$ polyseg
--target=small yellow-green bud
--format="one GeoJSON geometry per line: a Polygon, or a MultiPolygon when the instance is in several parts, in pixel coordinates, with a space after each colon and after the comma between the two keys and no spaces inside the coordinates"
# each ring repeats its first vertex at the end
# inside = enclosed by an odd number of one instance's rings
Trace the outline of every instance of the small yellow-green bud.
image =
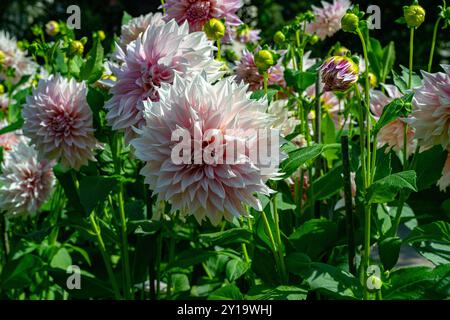
{"type": "Polygon", "coordinates": [[[58,34],[60,30],[59,23],[53,20],[51,21],[49,21],[45,26],[46,33],[50,36],[54,36],[58,34]]]}
{"type": "Polygon", "coordinates": [[[410,6],[404,7],[404,17],[407,25],[411,28],[417,28],[424,22],[425,18],[425,12],[424,8],[419,5],[414,4],[410,6]]]}
{"type": "Polygon", "coordinates": [[[378,80],[375,74],[374,74],[370,72],[369,75],[369,79],[370,85],[373,89],[374,88],[377,86],[378,80]]]}
{"type": "Polygon", "coordinates": [[[269,68],[275,64],[274,57],[272,53],[268,50],[264,49],[257,52],[254,57],[255,64],[259,70],[266,72],[269,68]]]}
{"type": "Polygon", "coordinates": [[[6,57],[5,53],[1,50],[0,51],[0,66],[3,64],[6,58],[6,57]]]}
{"type": "Polygon", "coordinates": [[[0,94],[3,94],[5,91],[5,89],[3,85],[1,83],[0,86],[0,94]]]}
{"type": "Polygon", "coordinates": [[[69,46],[69,54],[73,56],[76,55],[82,55],[84,50],[84,46],[80,41],[74,40],[76,41],[72,41],[69,46]]]}
{"type": "Polygon", "coordinates": [[[106,36],[103,30],[99,30],[98,32],[98,36],[101,42],[102,41],[106,38],[106,36]]]}
{"type": "Polygon", "coordinates": [[[283,32],[282,31],[278,31],[274,34],[273,39],[273,40],[276,44],[280,44],[279,45],[284,43],[286,38],[283,32]]]}
{"type": "Polygon", "coordinates": [[[341,20],[341,26],[343,31],[348,32],[356,32],[359,26],[359,20],[358,16],[353,13],[346,13],[341,20]]]}
{"type": "Polygon", "coordinates": [[[312,35],[314,36],[311,36],[310,40],[310,44],[313,45],[317,43],[320,39],[321,38],[317,35],[312,35]]]}
{"type": "Polygon", "coordinates": [[[214,40],[216,41],[222,38],[225,34],[225,32],[226,28],[224,24],[221,20],[215,18],[211,18],[204,26],[204,31],[207,36],[210,40],[214,40]]]}

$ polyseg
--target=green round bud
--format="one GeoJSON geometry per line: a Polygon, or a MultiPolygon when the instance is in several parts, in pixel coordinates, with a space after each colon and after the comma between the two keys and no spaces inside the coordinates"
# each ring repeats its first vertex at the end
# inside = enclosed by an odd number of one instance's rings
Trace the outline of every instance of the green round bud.
{"type": "Polygon", "coordinates": [[[275,64],[274,58],[272,53],[268,50],[264,49],[257,52],[254,57],[255,64],[258,68],[260,70],[264,72],[268,70],[269,68],[275,64]]]}
{"type": "Polygon", "coordinates": [[[60,28],[58,22],[57,22],[53,20],[51,21],[49,21],[45,26],[46,33],[50,36],[54,36],[58,34],[60,32],[60,28]]]}
{"type": "Polygon", "coordinates": [[[419,5],[410,5],[412,6],[405,7],[404,10],[404,17],[408,27],[413,28],[417,28],[424,22],[425,18],[425,12],[424,8],[419,5]]]}
{"type": "Polygon", "coordinates": [[[80,41],[74,40],[76,41],[72,41],[69,46],[69,55],[73,56],[78,55],[82,55],[84,50],[84,46],[80,41]]]}
{"type": "Polygon", "coordinates": [[[211,18],[204,26],[204,31],[209,39],[211,40],[215,40],[216,41],[222,38],[225,34],[225,32],[226,28],[224,24],[221,20],[215,18],[211,18]]]}
{"type": "Polygon", "coordinates": [[[317,35],[313,35],[312,37],[311,35],[310,41],[309,41],[311,45],[313,45],[317,43],[320,39],[321,38],[317,35]]]}
{"type": "Polygon", "coordinates": [[[0,94],[3,94],[5,92],[5,88],[1,83],[0,85],[0,94]]]}
{"type": "Polygon", "coordinates": [[[359,20],[358,16],[352,13],[346,13],[341,20],[341,26],[343,31],[348,32],[356,32],[359,26],[359,20]]]}
{"type": "Polygon", "coordinates": [[[369,79],[370,85],[373,89],[374,88],[377,86],[378,80],[375,74],[370,72],[369,73],[369,79]]]}
{"type": "Polygon", "coordinates": [[[280,44],[279,45],[284,43],[286,39],[286,38],[283,32],[282,31],[278,31],[274,34],[273,39],[273,40],[276,44],[280,44]]]}

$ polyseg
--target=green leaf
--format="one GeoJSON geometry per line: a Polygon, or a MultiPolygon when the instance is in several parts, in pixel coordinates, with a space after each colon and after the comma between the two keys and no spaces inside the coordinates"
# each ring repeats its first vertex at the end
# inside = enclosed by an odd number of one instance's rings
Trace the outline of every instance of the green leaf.
{"type": "Polygon", "coordinates": [[[406,105],[407,103],[411,103],[414,94],[410,93],[400,98],[397,98],[384,107],[382,114],[380,118],[373,128],[375,135],[381,128],[395,120],[400,116],[407,114],[406,105]]]}
{"type": "Polygon", "coordinates": [[[338,238],[338,229],[337,224],[329,220],[321,219],[311,219],[298,228],[289,236],[289,240],[296,249],[298,251],[306,254],[314,260],[319,258],[325,251],[334,246],[338,238]]]}
{"type": "Polygon", "coordinates": [[[406,242],[412,244],[419,242],[426,241],[431,241],[445,243],[450,245],[450,223],[443,221],[436,221],[429,224],[421,226],[416,227],[404,240],[406,242]]]}
{"type": "Polygon", "coordinates": [[[184,274],[173,274],[171,275],[172,279],[173,290],[176,294],[178,292],[182,292],[189,291],[191,287],[190,288],[189,280],[188,276],[184,274]]]}
{"type": "MultiPolygon", "coordinates": [[[[264,98],[265,96],[265,90],[261,89],[263,90],[256,90],[251,94],[250,98],[254,100],[259,100],[264,98]]],[[[278,90],[273,89],[269,88],[267,91],[267,99],[269,102],[273,100],[273,98],[278,91],[278,90]]]]}
{"type": "Polygon", "coordinates": [[[20,129],[22,126],[24,121],[22,120],[24,119],[19,119],[19,120],[11,124],[0,129],[0,135],[14,131],[20,129]]]}
{"type": "Polygon", "coordinates": [[[80,200],[82,205],[84,209],[87,214],[91,213],[94,208],[99,204],[104,202],[112,191],[117,189],[119,185],[119,181],[116,177],[96,176],[83,176],[81,179],[79,188],[80,192],[80,200]]]}
{"type": "Polygon", "coordinates": [[[342,171],[343,169],[342,165],[336,166],[324,175],[317,179],[313,183],[314,199],[318,200],[322,200],[327,199],[336,194],[342,189],[343,185],[342,171]]]}
{"type": "Polygon", "coordinates": [[[417,191],[416,182],[416,174],[414,170],[409,170],[390,175],[386,177],[376,181],[369,189],[368,194],[368,203],[383,203],[393,201],[400,190],[405,189],[417,191]]]}
{"type": "Polygon", "coordinates": [[[442,174],[442,169],[447,158],[448,152],[443,150],[441,146],[434,146],[434,147],[425,151],[421,152],[416,155],[416,162],[415,169],[417,176],[417,186],[419,191],[426,189],[437,182],[440,178],[442,174]]]}
{"type": "Polygon", "coordinates": [[[200,240],[205,242],[212,246],[218,245],[222,246],[239,243],[250,243],[252,240],[252,233],[248,229],[240,228],[235,228],[219,232],[202,234],[199,235],[200,240]]]}
{"type": "Polygon", "coordinates": [[[122,26],[128,24],[128,23],[132,18],[132,16],[125,11],[124,10],[122,18],[121,23],[122,26]]]}
{"type": "Polygon", "coordinates": [[[167,270],[175,268],[187,268],[192,266],[206,261],[211,257],[216,255],[217,253],[213,251],[208,251],[200,249],[189,249],[184,251],[177,255],[173,262],[167,266],[167,270]]]}
{"type": "Polygon", "coordinates": [[[284,73],[286,82],[287,85],[294,88],[297,92],[302,92],[311,85],[315,83],[317,75],[317,73],[313,72],[301,72],[291,69],[286,69],[284,73]]]}
{"type": "Polygon", "coordinates": [[[72,260],[70,255],[66,249],[61,247],[53,257],[49,265],[53,268],[58,268],[66,270],[71,264],[72,266],[72,260]]]}
{"type": "Polygon", "coordinates": [[[20,289],[29,286],[32,282],[34,277],[38,271],[42,267],[42,263],[41,259],[36,256],[31,254],[27,254],[16,260],[10,260],[6,263],[2,269],[0,277],[0,286],[2,290],[15,289],[20,289]]]}
{"type": "Polygon", "coordinates": [[[84,212],[84,208],[81,204],[79,195],[70,170],[66,170],[62,167],[60,165],[56,165],[53,170],[56,177],[63,188],[65,194],[68,200],[69,205],[75,210],[80,212],[84,212]]]}
{"type": "Polygon", "coordinates": [[[245,295],[246,300],[306,300],[308,291],[306,289],[298,286],[286,286],[284,285],[275,287],[271,287],[267,285],[256,285],[249,290],[246,296],[245,295]]]}
{"type": "Polygon", "coordinates": [[[228,284],[218,289],[212,293],[211,294],[208,298],[208,300],[242,300],[243,296],[239,289],[236,285],[232,284],[228,284]]]}
{"type": "Polygon", "coordinates": [[[232,282],[238,279],[243,275],[246,273],[249,268],[249,264],[239,259],[232,259],[227,263],[226,268],[226,273],[227,279],[231,282],[232,282]]]}
{"type": "Polygon", "coordinates": [[[103,71],[103,59],[104,51],[99,38],[95,38],[93,46],[89,52],[87,56],[87,60],[85,64],[81,66],[80,73],[80,80],[86,80],[90,83],[94,82],[101,78],[103,71]]]}
{"type": "Polygon", "coordinates": [[[335,148],[339,148],[339,144],[330,144],[328,145],[316,144],[314,145],[293,150],[288,154],[288,158],[281,163],[281,168],[284,173],[284,178],[288,177],[293,173],[301,166],[308,162],[310,162],[314,160],[326,150],[335,148]]]}
{"type": "Polygon", "coordinates": [[[385,270],[389,270],[393,268],[396,264],[398,260],[401,245],[402,241],[399,237],[389,237],[382,240],[379,244],[379,253],[380,259],[385,269],[385,270]]]}
{"type": "Polygon", "coordinates": [[[395,45],[393,41],[391,41],[388,46],[386,46],[383,50],[383,54],[381,74],[381,81],[385,80],[392,70],[396,59],[395,45]]]}

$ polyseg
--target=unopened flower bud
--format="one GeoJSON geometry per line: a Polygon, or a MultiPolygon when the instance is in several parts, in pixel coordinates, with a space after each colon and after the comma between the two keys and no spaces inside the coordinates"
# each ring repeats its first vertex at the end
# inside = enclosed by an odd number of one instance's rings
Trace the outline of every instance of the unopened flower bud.
{"type": "Polygon", "coordinates": [[[3,94],[5,91],[5,89],[3,85],[1,83],[0,86],[0,94],[3,94]]]}
{"type": "Polygon", "coordinates": [[[353,13],[346,13],[341,20],[341,26],[343,31],[348,32],[356,32],[359,26],[359,20],[358,16],[353,13]]]}
{"type": "Polygon", "coordinates": [[[216,41],[222,38],[225,34],[225,32],[226,28],[224,24],[221,20],[215,18],[211,18],[204,26],[204,31],[209,39],[211,40],[215,40],[216,41]]]}
{"type": "Polygon", "coordinates": [[[410,6],[404,7],[404,17],[408,27],[413,28],[417,28],[424,22],[425,18],[425,12],[424,8],[419,5],[415,4],[410,6]]]}
{"type": "Polygon", "coordinates": [[[317,43],[320,39],[321,38],[317,35],[315,33],[312,37],[311,35],[310,41],[309,41],[311,45],[313,45],[317,43]]]}
{"type": "Polygon", "coordinates": [[[320,68],[321,79],[324,84],[324,91],[345,91],[354,85],[358,80],[359,73],[359,69],[356,63],[351,59],[345,56],[332,56],[325,61],[320,68]]]}
{"type": "Polygon", "coordinates": [[[266,71],[276,63],[273,54],[268,50],[264,49],[257,52],[254,57],[255,64],[259,70],[264,72],[266,71]]]}
{"type": "Polygon", "coordinates": [[[342,46],[334,50],[333,55],[338,56],[345,56],[351,51],[345,47],[342,46]]]}
{"type": "Polygon", "coordinates": [[[98,32],[98,36],[101,42],[102,41],[106,38],[106,36],[103,30],[99,30],[98,32]]]}
{"type": "Polygon", "coordinates": [[[6,58],[6,57],[5,53],[1,50],[0,51],[0,66],[3,64],[6,58]]]}
{"type": "Polygon", "coordinates": [[[50,36],[54,36],[58,34],[60,30],[59,23],[53,20],[51,21],[49,21],[45,26],[46,33],[50,36]]]}
{"type": "Polygon", "coordinates": [[[69,55],[73,56],[78,55],[82,55],[84,50],[84,46],[80,41],[74,40],[76,41],[72,41],[69,46],[69,55]]]}
{"type": "Polygon", "coordinates": [[[278,31],[274,34],[273,39],[273,40],[276,44],[280,44],[279,45],[284,43],[286,39],[284,33],[282,31],[278,31]]]}
{"type": "Polygon", "coordinates": [[[378,80],[375,74],[370,72],[369,75],[369,79],[370,85],[373,89],[374,88],[377,86],[378,80]]]}

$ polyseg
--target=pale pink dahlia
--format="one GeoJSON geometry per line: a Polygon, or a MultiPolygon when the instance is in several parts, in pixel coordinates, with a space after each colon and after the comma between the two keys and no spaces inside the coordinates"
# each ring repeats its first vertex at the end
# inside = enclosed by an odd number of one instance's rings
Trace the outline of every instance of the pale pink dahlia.
{"type": "Polygon", "coordinates": [[[142,113],[143,107],[142,102],[147,99],[154,101],[159,101],[159,89],[162,83],[172,83],[176,73],[184,77],[191,77],[197,73],[205,72],[212,81],[217,79],[223,74],[219,70],[222,64],[212,58],[215,48],[203,32],[189,33],[187,22],[180,26],[173,20],[166,24],[150,27],[134,41],[128,45],[126,53],[119,49],[123,63],[118,67],[111,67],[117,80],[111,89],[112,97],[104,106],[108,111],[106,118],[114,130],[125,129],[125,137],[128,142],[135,135],[131,126],[140,127],[144,122],[142,113]]]}
{"type": "Polygon", "coordinates": [[[29,214],[35,214],[39,208],[48,198],[51,192],[54,182],[53,168],[54,162],[46,160],[39,161],[37,153],[35,149],[28,145],[29,141],[23,140],[10,152],[6,153],[2,167],[2,173],[0,176],[0,208],[6,210],[7,214],[11,216],[29,214]]]}
{"type": "MultiPolygon", "coordinates": [[[[322,109],[329,114],[334,123],[336,128],[339,130],[345,121],[344,110],[344,105],[343,101],[339,100],[335,93],[331,91],[326,91],[321,94],[320,98],[321,104],[322,109]]],[[[309,86],[305,91],[306,96],[312,99],[315,99],[316,91],[315,84],[309,86]]],[[[320,90],[323,91],[323,83],[320,90]]]]}
{"type": "Polygon", "coordinates": [[[18,46],[15,38],[10,36],[7,32],[0,30],[0,80],[4,80],[9,79],[14,85],[24,76],[33,74],[37,68],[37,64],[30,59],[30,58],[26,56],[26,52],[22,51],[18,46]],[[8,73],[8,69],[11,69],[15,72],[12,76],[8,73]]]}
{"type": "Polygon", "coordinates": [[[450,149],[450,65],[441,65],[445,73],[440,72],[432,74],[426,72],[422,72],[423,78],[423,85],[415,90],[413,101],[414,110],[412,115],[413,119],[412,126],[417,130],[415,135],[422,150],[433,146],[439,144],[445,149],[450,149]]]}
{"type": "MultiPolygon", "coordinates": [[[[378,148],[387,145],[385,152],[388,152],[392,149],[397,152],[403,151],[404,145],[404,138],[405,126],[411,119],[398,118],[381,128],[378,134],[378,148]]],[[[371,91],[371,110],[376,120],[377,120],[381,117],[384,107],[396,98],[399,98],[403,96],[401,92],[394,85],[384,85],[385,88],[388,95],[385,95],[382,91],[374,90],[371,91]]],[[[414,128],[407,126],[407,156],[411,155],[415,151],[416,142],[414,139],[414,128]]]]}
{"type": "Polygon", "coordinates": [[[165,4],[166,14],[165,20],[168,21],[174,18],[180,25],[186,21],[189,23],[190,32],[197,31],[201,31],[205,23],[212,18],[225,19],[227,30],[231,27],[240,25],[242,22],[239,18],[236,13],[243,5],[242,0],[167,0],[165,4]]]}
{"type": "MultiPolygon", "coordinates": [[[[243,81],[244,83],[249,85],[249,89],[253,91],[263,88],[264,82],[264,78],[262,74],[260,74],[254,60],[254,55],[246,49],[244,49],[240,62],[235,68],[236,76],[236,81],[239,82],[243,81]]],[[[268,69],[268,84],[271,85],[276,84],[281,86],[285,86],[284,75],[284,69],[280,61],[275,65],[268,69]]]]}
{"type": "Polygon", "coordinates": [[[307,25],[307,32],[314,34],[318,36],[323,40],[328,37],[332,36],[341,29],[341,20],[344,15],[351,5],[351,2],[348,0],[334,0],[332,4],[321,0],[322,7],[317,7],[313,5],[312,7],[315,18],[315,21],[307,25]]]}
{"type": "Polygon", "coordinates": [[[40,79],[37,88],[33,89],[33,94],[27,97],[26,103],[22,111],[22,115],[25,121],[23,128],[24,134],[31,138],[32,143],[36,144],[36,148],[44,158],[53,159],[60,159],[62,164],[67,167],[78,169],[83,165],[87,164],[88,160],[95,161],[94,152],[97,142],[94,135],[92,112],[86,101],[87,90],[84,82],[78,84],[74,79],[68,80],[60,75],[52,76],[47,79],[40,79]]]}
{"type": "Polygon", "coordinates": [[[443,191],[447,190],[446,189],[450,184],[450,150],[448,153],[448,156],[443,169],[441,178],[439,180],[437,184],[438,185],[440,190],[443,191]]]}
{"type": "MultiPolygon", "coordinates": [[[[14,146],[18,144],[19,140],[19,139],[18,135],[14,132],[9,132],[0,135],[0,147],[2,147],[4,151],[10,151],[14,146]]],[[[4,120],[0,120],[0,130],[8,126],[8,123],[4,120]]]]}
{"type": "Polygon", "coordinates": [[[164,24],[163,18],[161,13],[148,13],[150,14],[140,16],[132,19],[126,24],[121,27],[121,33],[119,41],[119,45],[123,51],[126,51],[126,46],[130,43],[138,38],[139,34],[145,31],[149,27],[159,26],[164,24]]]}
{"type": "MultiPolygon", "coordinates": [[[[159,103],[148,100],[144,103],[146,124],[142,128],[137,130],[139,136],[130,142],[134,146],[136,157],[146,163],[141,172],[150,188],[157,194],[159,201],[169,201],[173,213],[179,210],[183,214],[193,215],[199,223],[207,217],[213,225],[217,225],[223,217],[229,221],[241,215],[247,215],[244,205],[249,205],[258,210],[262,209],[260,201],[253,194],[260,193],[268,195],[271,191],[264,182],[268,179],[277,176],[278,165],[270,168],[250,157],[251,153],[257,151],[257,145],[261,139],[259,135],[250,135],[247,140],[244,135],[251,130],[270,128],[273,120],[265,111],[267,107],[267,101],[263,100],[256,101],[251,99],[246,86],[242,84],[237,84],[230,78],[223,79],[212,85],[201,74],[190,80],[176,76],[172,86],[164,84],[161,88],[159,103]],[[182,141],[188,148],[181,151],[182,161],[174,161],[174,157],[179,155],[179,138],[172,139],[172,134],[178,131],[189,134],[187,139],[182,141]],[[207,161],[206,157],[211,154],[215,161],[207,161]],[[240,142],[244,148],[231,147],[240,142]],[[228,156],[233,161],[227,161],[228,156]],[[212,133],[216,135],[207,136],[212,133]]],[[[275,147],[279,153],[279,140],[275,147]]]]}

